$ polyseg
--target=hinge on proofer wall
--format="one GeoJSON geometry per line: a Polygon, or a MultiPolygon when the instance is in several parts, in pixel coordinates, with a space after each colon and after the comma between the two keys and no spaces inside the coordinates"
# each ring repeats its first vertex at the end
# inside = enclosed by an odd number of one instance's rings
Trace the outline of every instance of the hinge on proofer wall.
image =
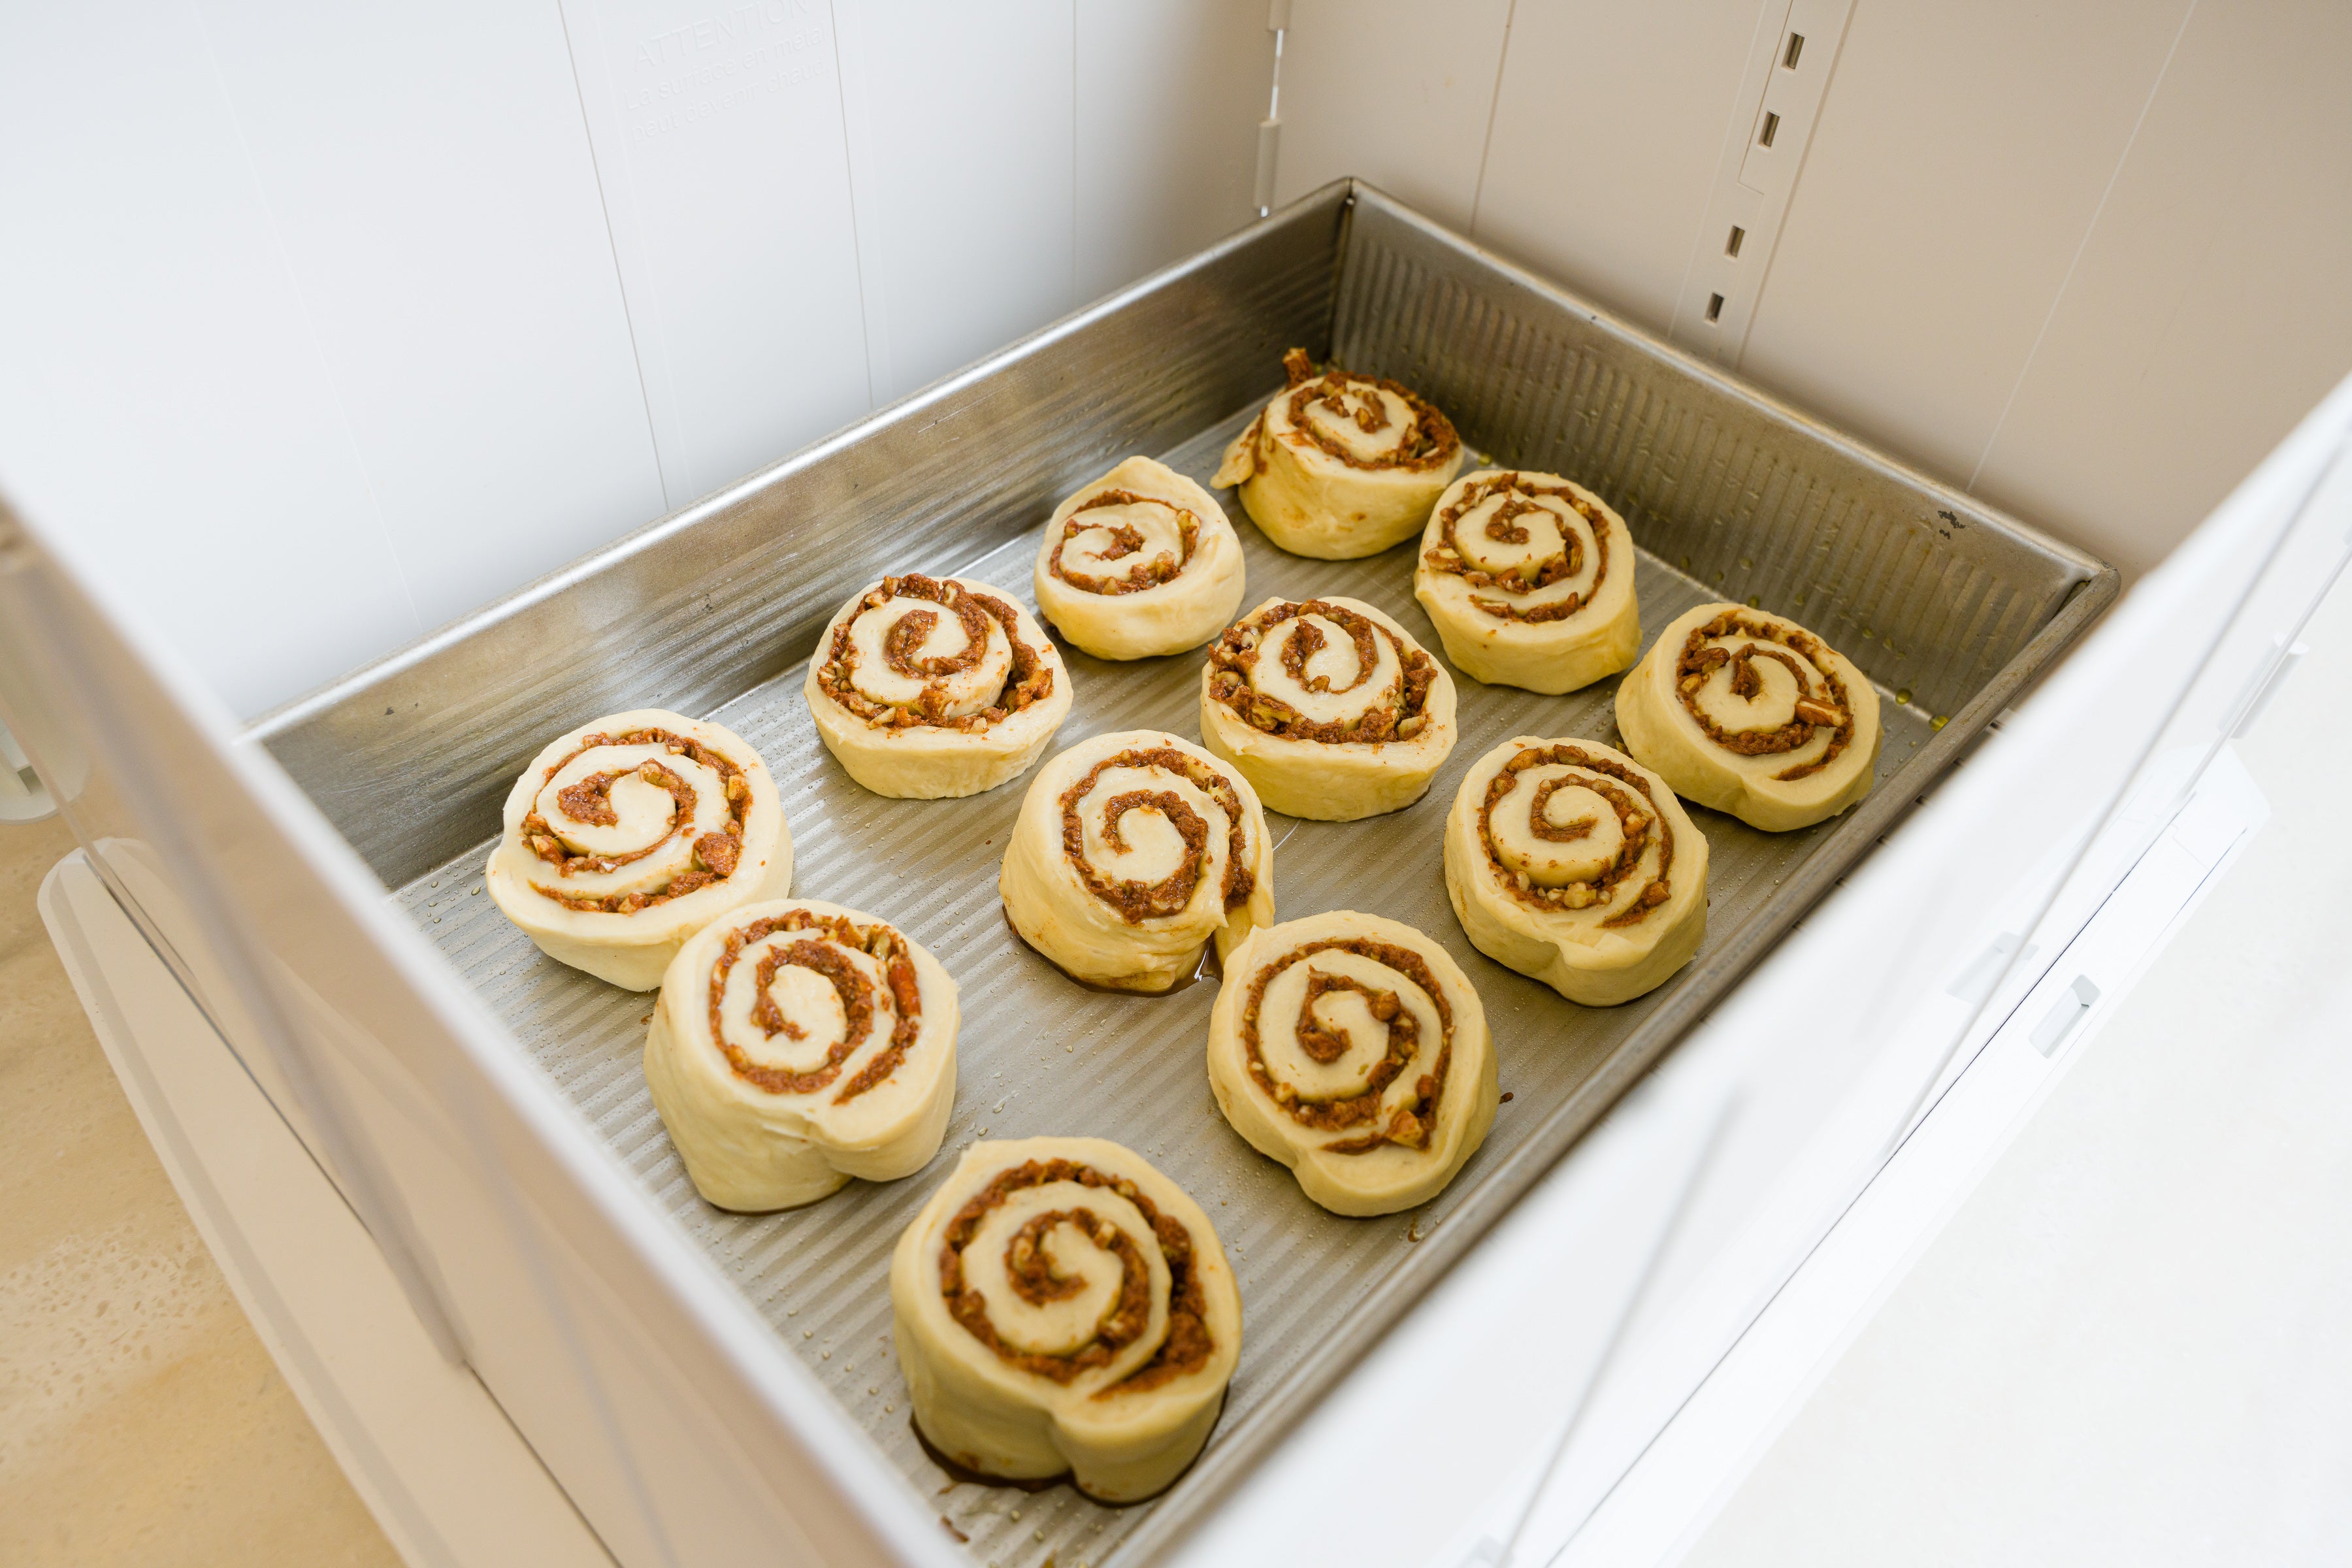
{"type": "Polygon", "coordinates": [[[1678,343],[1729,366],[1738,363],[1852,10],[1853,0],[1779,0],[1761,17],[1729,121],[1717,172],[1668,334],[1678,343]]]}
{"type": "Polygon", "coordinates": [[[1279,107],[1281,65],[1292,0],[1269,0],[1267,28],[1274,40],[1268,111],[1259,125],[1253,204],[1261,218],[1269,213],[1275,198],[1280,128],[1279,107]]]}

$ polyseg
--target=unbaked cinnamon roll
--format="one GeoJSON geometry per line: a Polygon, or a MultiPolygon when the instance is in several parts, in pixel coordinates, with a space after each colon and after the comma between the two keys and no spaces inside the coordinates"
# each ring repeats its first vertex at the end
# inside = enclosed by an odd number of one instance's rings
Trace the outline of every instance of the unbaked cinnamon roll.
{"type": "Polygon", "coordinates": [[[1442,495],[1423,533],[1414,592],[1436,627],[1452,663],[1475,680],[1553,694],[1574,690],[1633,664],[1641,644],[1633,542],[1622,520],[1591,490],[1556,475],[1488,469],[1464,476],[1442,495]]]}
{"type": "Polygon", "coordinates": [[[876,794],[902,798],[961,797],[991,789],[1024,771],[1041,755],[1071,707],[1071,682],[1059,653],[1025,610],[987,584],[911,574],[884,579],[846,604],[825,629],[810,661],[803,689],[823,742],[855,780],[876,794]]]}
{"type": "Polygon", "coordinates": [[[1078,1490],[1107,1503],[1131,1503],[1166,1489],[1198,1456],[1217,1419],[1238,1355],[1242,1331],[1239,1291],[1214,1229],[1193,1199],[1129,1149],[1097,1138],[1037,1138],[975,1143],[898,1239],[889,1273],[896,1348],[920,1432],[932,1447],[965,1469],[1010,1481],[1036,1482],[1069,1473],[1078,1490]]]}
{"type": "Polygon", "coordinates": [[[1213,941],[1220,954],[1274,915],[1272,852],[1261,805],[1246,778],[1189,742],[1158,731],[1131,731],[1094,737],[1062,752],[1041,770],[1025,796],[1001,868],[1000,891],[1008,917],[1022,938],[1066,973],[1087,984],[1141,993],[1165,992],[1194,970],[1203,943],[1213,941]]]}
{"type": "Polygon", "coordinates": [[[1444,413],[1395,382],[1330,369],[1318,375],[1305,350],[1291,349],[1283,359],[1289,384],[1227,448],[1213,483],[1236,486],[1249,516],[1276,545],[1293,553],[1324,559],[1350,559],[1376,553],[1407,539],[1419,530],[1464,458],[1459,438],[1444,413]]]}
{"type": "Polygon", "coordinates": [[[1213,1092],[1227,1121],[1254,1148],[1290,1168],[1307,1197],[1336,1214],[1370,1216],[1408,1209],[1435,1197],[1483,1143],[1498,1105],[1497,1068],[1480,1001],[1465,974],[1439,943],[1402,922],[1352,911],[1335,911],[1261,929],[1226,958],[1224,979],[1212,1016],[1207,1059],[1213,1092]]]}
{"type": "Polygon", "coordinates": [[[1421,796],[1455,743],[1456,691],[1450,677],[1395,619],[1360,600],[1332,596],[1300,602],[1269,600],[1226,631],[1213,647],[1203,670],[1200,716],[1202,739],[1210,750],[1239,768],[1271,810],[1318,820],[1349,821],[1402,808],[1421,796]]]}
{"type": "Polygon", "coordinates": [[[665,710],[645,709],[598,719],[551,742],[519,777],[504,805],[504,831],[485,868],[485,883],[501,911],[551,957],[629,990],[651,990],[690,935],[740,904],[789,892],[793,862],[791,840],[774,784],[758,754],[728,729],[665,710]]]}
{"type": "Polygon", "coordinates": [[[1445,826],[1444,860],[1448,894],[1465,932],[1480,952],[1586,1005],[1613,1005],[1659,986],[1696,952],[1706,928],[1708,847],[1664,781],[1624,754],[1590,741],[1517,737],[1474,762],[1454,797],[1445,826]]]}
{"type": "Polygon", "coordinates": [[[1786,831],[1811,826],[1845,810],[1868,795],[1882,739],[1877,694],[1857,667],[1798,624],[1771,613],[1727,603],[1696,607],[1672,623],[1617,690],[1616,717],[1628,751],[1685,798],[1727,813],[1761,830],[1786,831]]]}
{"type": "Polygon", "coordinates": [[[1241,602],[1244,577],[1242,547],[1230,521],[1209,493],[1189,479],[1148,457],[1131,457],[1064,501],[1047,522],[1034,571],[1034,588],[1041,613],[1069,642],[1097,658],[1125,660],[1176,653],[1205,643],[1231,620],[1241,602]]]}
{"type": "Polygon", "coordinates": [[[855,1178],[883,1182],[915,1173],[938,1152],[951,1111],[956,1079],[957,987],[931,953],[873,915],[812,900],[747,904],[705,928],[686,943],[667,971],[645,1046],[644,1068],[656,1110],[701,1196],[722,1209],[760,1213],[812,1203],[855,1178]]]}

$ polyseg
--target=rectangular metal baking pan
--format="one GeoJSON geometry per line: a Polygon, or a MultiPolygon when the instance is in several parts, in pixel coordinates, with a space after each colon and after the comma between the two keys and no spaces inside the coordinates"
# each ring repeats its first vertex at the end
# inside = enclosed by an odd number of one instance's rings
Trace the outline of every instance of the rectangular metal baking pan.
{"type": "MultiPolygon", "coordinates": [[[[2014,693],[2076,637],[2117,591],[2114,570],[1925,478],[1482,251],[1368,187],[1345,182],[264,721],[257,731],[567,1100],[773,1326],[983,1562],[1139,1563],[1168,1546],[1888,827],[2014,693]],[[800,668],[826,616],[854,590],[888,571],[958,571],[1030,601],[1036,531],[1058,498],[1130,452],[1151,452],[1205,483],[1223,443],[1280,384],[1279,354],[1291,345],[1407,383],[1445,409],[1477,452],[1580,479],[1617,506],[1642,548],[1636,579],[1646,629],[1707,598],[1744,600],[1798,617],[1858,662],[1881,689],[1888,734],[1873,795],[1836,821],[1776,837],[1697,809],[1711,851],[1709,935],[1696,961],[1661,991],[1614,1010],[1582,1009],[1481,957],[1461,934],[1442,887],[1440,821],[1463,769],[1499,739],[1523,732],[1614,741],[1611,682],[1556,699],[1461,680],[1461,743],[1422,803],[1360,824],[1272,822],[1281,916],[1352,906],[1409,921],[1449,946],[1484,997],[1511,1094],[1483,1152],[1423,1210],[1370,1221],[1328,1215],[1228,1129],[1210,1100],[1202,1055],[1212,985],[1147,1000],[1081,990],[1019,945],[1002,918],[993,880],[1024,782],[961,803],[886,801],[853,785],[818,744],[799,691],[800,668]],[[597,714],[644,704],[717,717],[756,746],[782,782],[799,861],[795,891],[874,910],[931,948],[961,985],[961,1087],[947,1146],[925,1173],[771,1217],[720,1215],[697,1198],[651,1108],[637,1063],[649,1003],[542,958],[481,896],[480,876],[507,784],[548,735],[597,714]],[[1133,1144],[1204,1204],[1232,1254],[1245,1300],[1246,1342],[1223,1418],[1200,1464],[1155,1503],[1113,1511],[1060,1488],[1036,1496],[946,1482],[918,1448],[887,1336],[887,1254],[905,1221],[973,1137],[1098,1134],[1133,1144]]],[[[1151,725],[1195,736],[1199,654],[1116,666],[1069,652],[1076,703],[1056,745],[1106,730],[1151,725]]],[[[1249,554],[1246,600],[1341,593],[1382,605],[1438,650],[1411,591],[1412,546],[1345,564],[1288,558],[1265,543],[1225,494],[1249,554]]]]}

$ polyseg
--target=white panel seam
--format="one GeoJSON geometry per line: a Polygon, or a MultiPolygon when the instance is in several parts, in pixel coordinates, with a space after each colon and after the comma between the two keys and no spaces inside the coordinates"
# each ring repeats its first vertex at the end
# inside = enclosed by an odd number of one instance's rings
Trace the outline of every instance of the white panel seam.
{"type": "Polygon", "coordinates": [[[2138,135],[2168,75],[2169,68],[2200,2],[2189,0],[2175,35],[2066,269],[2052,299],[2044,317],[1964,488],[1973,493],[2063,301],[2116,185],[2133,152],[2138,135]]]}
{"type": "MultiPolygon", "coordinates": [[[[875,363],[876,351],[875,312],[883,307],[881,301],[869,298],[863,226],[858,211],[857,174],[858,163],[850,125],[850,85],[843,54],[840,7],[835,0],[827,0],[836,77],[836,100],[842,126],[845,177],[850,208],[853,257],[859,293],[861,342],[865,349],[868,412],[879,406],[881,395],[875,363]]],[[[883,351],[887,357],[887,333],[883,351]]]]}
{"type": "Polygon", "coordinates": [[[619,261],[619,243],[605,187],[604,172],[597,156],[586,106],[579,57],[561,0],[552,0],[565,47],[580,114],[583,142],[599,199],[599,214],[604,225],[614,276],[646,417],[646,434],[666,509],[674,510],[682,503],[676,494],[654,416],[645,365],[625,279],[619,261]]]}
{"type": "Polygon", "coordinates": [[[1498,113],[1500,91],[1507,66],[1517,0],[1509,0],[1499,47],[1486,131],[1482,142],[1480,163],[1475,183],[1467,228],[1474,239],[1477,235],[1479,213],[1494,131],[1498,113]]]}
{"type": "MultiPolygon", "coordinates": [[[[1820,99],[1801,147],[1795,173],[1790,178],[1788,194],[1762,258],[1754,300],[1748,307],[1746,322],[1741,327],[1738,351],[1730,361],[1732,369],[1738,369],[1744,359],[1745,348],[1762,307],[1777,259],[1780,236],[1785,232],[1787,214],[1792,209],[1810,160],[1814,136],[1835,86],[1835,79],[1843,58],[1843,45],[1850,28],[1851,9],[1847,10],[1848,25],[1841,25],[1835,41],[1836,47],[1822,82],[1820,99]]],[[[1783,28],[1797,13],[1793,3],[1783,19],[1783,28]]],[[[1738,127],[1740,105],[1735,104],[1733,124],[1738,127]]],[[[1702,229],[1697,244],[1706,244],[1709,236],[1702,229]]],[[[1776,57],[1780,43],[1776,33],[1776,57]]]]}
{"type": "Polygon", "coordinates": [[[251,147],[250,139],[221,65],[200,0],[191,0],[188,9],[204,41],[206,61],[233,123],[256,197],[267,219],[271,246],[284,273],[320,372],[330,390],[339,423],[362,481],[383,549],[412,621],[413,635],[421,636],[428,629],[384,514],[379,486],[367,465],[331,361],[326,353],[299,277],[293,266],[251,147]]]}
{"type": "MultiPolygon", "coordinates": [[[[1702,206],[1684,274],[1677,287],[1675,309],[1667,324],[1670,338],[1681,322],[1681,302],[1690,293],[1692,275],[1697,270],[1702,247],[1706,242],[1711,216],[1709,210],[1702,206]]],[[[1734,138],[1743,136],[1742,114],[1745,100],[1745,80],[1735,86],[1727,113],[1722,142],[1717,154],[1718,169],[1728,158],[1728,149],[1734,138]]],[[[1768,21],[1774,19],[1770,0],[1759,0],[1755,25],[1751,30],[1750,55],[1754,53],[1768,21]]],[[[1756,303],[1751,308],[1750,320],[1759,309],[1769,275],[1769,264],[1758,284],[1756,303]]],[[[1827,100],[1828,85],[1833,85],[1833,61],[1831,84],[1824,84],[1823,103],[1827,100]]]]}

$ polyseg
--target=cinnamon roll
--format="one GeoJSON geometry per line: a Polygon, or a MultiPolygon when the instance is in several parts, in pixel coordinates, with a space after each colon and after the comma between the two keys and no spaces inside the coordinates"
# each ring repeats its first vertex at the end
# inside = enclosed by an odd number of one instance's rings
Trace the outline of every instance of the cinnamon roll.
{"type": "Polygon", "coordinates": [[[1034,571],[1034,588],[1041,613],[1068,641],[1094,657],[1123,660],[1176,653],[1206,642],[1234,617],[1244,591],[1244,568],[1240,541],[1221,508],[1200,485],[1148,457],[1131,457],[1064,501],[1047,522],[1034,571]]]}
{"type": "Polygon", "coordinates": [[[1069,1473],[1077,1489],[1104,1503],[1133,1503],[1167,1489],[1197,1457],[1215,1423],[1241,1348],[1241,1301],[1232,1271],[1209,1218],[1183,1190],[1127,1148],[1097,1138],[1047,1138],[976,1142],[898,1239],[889,1272],[895,1342],[919,1430],[933,1447],[964,1468],[1009,1481],[1034,1483],[1069,1473]]]}
{"type": "Polygon", "coordinates": [[[811,900],[747,904],[705,928],[686,943],[667,969],[645,1046],[644,1068],[656,1110],[701,1196],[720,1208],[758,1213],[813,1203],[852,1179],[890,1181],[918,1172],[938,1151],[951,1111],[956,1078],[957,986],[929,952],[873,915],[811,900]]]}
{"type": "Polygon", "coordinates": [[[1002,865],[999,889],[1009,919],[1022,938],[1068,974],[1090,984],[1144,993],[1165,992],[1193,970],[1201,947],[1213,939],[1220,954],[1274,915],[1272,853],[1260,802],[1246,778],[1192,743],[1166,732],[1134,730],[1093,737],[1052,758],[1029,786],[1002,865]]]}
{"type": "Polygon", "coordinates": [[[1520,737],[1501,744],[1472,763],[1455,796],[1444,827],[1444,865],[1449,897],[1465,932],[1480,952],[1586,1005],[1612,1005],[1643,994],[1664,982],[1696,953],[1706,930],[1708,846],[1663,779],[1630,758],[1596,742],[1520,737]]]}
{"type": "Polygon", "coordinates": [[[852,599],[831,621],[810,660],[803,689],[822,741],[856,781],[875,794],[903,798],[961,797],[991,789],[1024,771],[1041,755],[1071,707],[1071,682],[1059,653],[1024,609],[986,584],[913,574],[886,578],[852,599]]]}
{"type": "Polygon", "coordinates": [[[504,831],[485,868],[485,883],[501,911],[551,957],[630,990],[651,990],[689,936],[741,904],[789,892],[793,860],[791,840],[774,784],[758,754],[728,729],[665,710],[643,709],[595,720],[551,742],[519,777],[504,805],[504,831]]]}
{"type": "Polygon", "coordinates": [[[1295,348],[1283,356],[1288,384],[1226,449],[1213,485],[1237,485],[1246,512],[1276,545],[1293,553],[1324,559],[1350,559],[1376,553],[1408,539],[1421,527],[1464,458],[1459,438],[1444,414],[1398,383],[1330,368],[1318,375],[1306,351],[1295,348]]]}
{"type": "Polygon", "coordinates": [[[1860,668],[1798,624],[1771,613],[1727,603],[1696,607],[1672,623],[1617,690],[1615,714],[1628,751],[1685,798],[1727,813],[1761,830],[1786,831],[1811,826],[1845,810],[1868,795],[1882,739],[1877,695],[1860,668]]]}
{"type": "Polygon", "coordinates": [[[1412,926],[1345,910],[1263,928],[1226,957],[1224,980],[1212,1015],[1207,1059],[1213,1092],[1227,1121],[1254,1148],[1290,1168],[1307,1197],[1336,1214],[1370,1216],[1401,1211],[1433,1198],[1480,1147],[1498,1105],[1497,1068],[1480,1000],[1466,976],[1441,945],[1412,926]]]}
{"type": "Polygon", "coordinates": [[[1456,692],[1451,678],[1393,618],[1361,600],[1335,596],[1299,602],[1269,600],[1226,631],[1212,648],[1202,677],[1200,718],[1203,743],[1244,773],[1269,809],[1316,820],[1349,821],[1398,809],[1419,798],[1456,742],[1456,692]]]}
{"type": "Polygon", "coordinates": [[[1476,680],[1555,695],[1574,690],[1632,665],[1641,642],[1632,541],[1622,519],[1591,491],[1557,475],[1487,469],[1458,479],[1441,497],[1423,533],[1414,587],[1454,665],[1476,680]]]}

